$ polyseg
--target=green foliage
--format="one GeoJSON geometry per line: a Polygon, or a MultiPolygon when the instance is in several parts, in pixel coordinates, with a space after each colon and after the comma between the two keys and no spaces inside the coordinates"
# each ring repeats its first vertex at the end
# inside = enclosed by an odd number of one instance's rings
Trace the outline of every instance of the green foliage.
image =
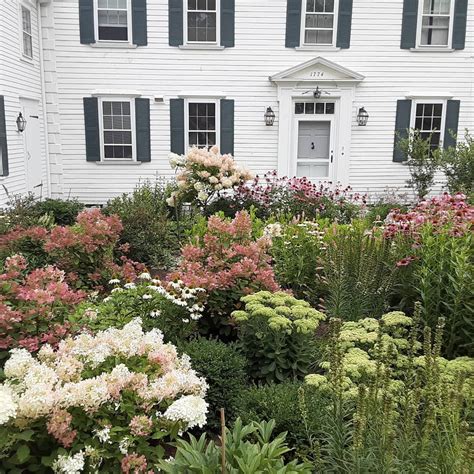
{"type": "Polygon", "coordinates": [[[408,138],[399,140],[398,145],[402,151],[406,158],[411,177],[407,184],[411,188],[415,191],[419,199],[424,198],[430,191],[434,183],[435,175],[439,165],[436,153],[433,153],[432,138],[431,136],[426,139],[422,137],[419,131],[414,129],[409,131],[408,138]]]}
{"type": "MultiPolygon", "coordinates": [[[[294,462],[285,463],[284,456],[290,451],[285,441],[285,433],[281,433],[272,440],[275,424],[274,420],[258,423],[254,422],[244,426],[239,418],[231,431],[226,428],[225,445],[226,462],[223,471],[232,474],[275,473],[304,473],[311,474],[310,464],[294,462]]],[[[214,440],[210,440],[203,434],[199,440],[190,435],[190,441],[179,440],[176,444],[177,448],[175,459],[158,464],[163,472],[177,474],[218,474],[222,472],[221,461],[221,449],[214,440]]]]}
{"type": "Polygon", "coordinates": [[[180,208],[171,209],[166,202],[176,186],[162,181],[151,182],[147,181],[138,185],[131,194],[125,194],[110,201],[104,210],[109,215],[115,214],[120,217],[123,225],[123,231],[121,237],[121,243],[130,245],[129,257],[134,260],[139,261],[151,267],[159,269],[166,269],[173,266],[179,252],[180,243],[186,229],[190,227],[191,217],[185,215],[180,208]]]}
{"type": "Polygon", "coordinates": [[[201,376],[205,378],[209,386],[205,400],[209,403],[208,420],[207,426],[211,429],[218,429],[220,424],[219,413],[220,408],[225,409],[227,419],[232,422],[235,418],[235,406],[240,393],[245,386],[247,377],[246,370],[247,361],[232,345],[213,340],[201,338],[181,345],[180,349],[191,358],[193,369],[201,376]]]}
{"type": "Polygon", "coordinates": [[[466,129],[464,140],[457,143],[456,147],[450,147],[444,150],[439,150],[439,158],[440,164],[447,178],[447,186],[450,194],[463,193],[469,196],[473,196],[474,192],[474,138],[466,129]]]}
{"type": "Polygon", "coordinates": [[[295,298],[283,292],[272,293],[267,291],[263,291],[242,298],[241,301],[246,304],[244,310],[234,311],[232,316],[238,327],[240,345],[249,362],[249,373],[253,380],[270,382],[274,381],[279,382],[289,379],[296,379],[302,377],[308,372],[311,359],[311,350],[314,334],[319,324],[325,317],[322,313],[310,307],[309,303],[295,298]]]}
{"type": "Polygon", "coordinates": [[[350,225],[334,225],[326,231],[325,245],[320,265],[323,269],[324,279],[325,308],[330,315],[345,320],[355,320],[369,316],[374,317],[380,317],[387,308],[394,287],[397,281],[398,274],[397,261],[397,250],[388,239],[384,238],[380,230],[376,228],[367,228],[363,221],[356,221],[350,225]]]}
{"type": "Polygon", "coordinates": [[[469,232],[463,235],[453,235],[449,229],[443,229],[435,232],[431,226],[425,226],[421,232],[421,240],[417,250],[417,255],[419,259],[414,271],[415,285],[423,306],[423,318],[432,329],[436,326],[437,320],[441,317],[445,317],[447,326],[446,335],[445,354],[449,357],[474,354],[474,268],[473,264],[474,246],[473,234],[469,232]]]}

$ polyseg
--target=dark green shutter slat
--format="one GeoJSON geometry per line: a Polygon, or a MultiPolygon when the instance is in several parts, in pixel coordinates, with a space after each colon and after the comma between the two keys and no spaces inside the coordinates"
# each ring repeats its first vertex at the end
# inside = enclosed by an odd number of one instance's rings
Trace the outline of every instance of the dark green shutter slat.
{"type": "Polygon", "coordinates": [[[9,172],[8,159],[8,154],[7,137],[6,128],[5,109],[4,96],[0,96],[0,147],[2,159],[0,173],[1,171],[1,176],[8,176],[9,172]]]}
{"type": "Polygon", "coordinates": [[[220,137],[220,150],[222,154],[234,154],[234,100],[221,100],[220,109],[221,134],[220,137]]]}
{"type": "Polygon", "coordinates": [[[183,0],[169,0],[169,46],[178,46],[183,45],[183,0]]]}
{"type": "Polygon", "coordinates": [[[445,125],[444,148],[455,147],[457,141],[456,136],[458,132],[459,121],[460,101],[458,100],[448,100],[447,102],[446,121],[445,125]],[[453,138],[452,134],[456,135],[453,138]]]}
{"type": "Polygon", "coordinates": [[[302,0],[287,0],[287,9],[286,32],[286,44],[285,42],[287,48],[294,48],[300,46],[301,23],[302,7],[302,0]]]}
{"type": "Polygon", "coordinates": [[[452,45],[453,49],[465,49],[465,44],[466,32],[467,18],[468,0],[456,0],[455,4],[453,26],[453,34],[452,45]]]}
{"type": "Polygon", "coordinates": [[[135,98],[135,105],[136,129],[136,140],[137,144],[136,148],[137,152],[137,161],[142,162],[150,162],[151,160],[150,112],[150,100],[143,98],[135,98]]]}
{"type": "Polygon", "coordinates": [[[418,17],[418,8],[419,0],[404,0],[403,9],[402,29],[401,36],[401,49],[408,49],[415,48],[416,46],[417,23],[418,17]]]}
{"type": "Polygon", "coordinates": [[[228,47],[235,47],[235,0],[221,0],[221,46],[228,47]]]}
{"type": "Polygon", "coordinates": [[[350,48],[352,18],[353,0],[340,0],[339,6],[338,21],[337,39],[336,46],[345,49],[350,48]]]}
{"type": "Polygon", "coordinates": [[[147,45],[147,9],[146,0],[132,0],[132,20],[133,40],[133,44],[139,46],[143,46],[147,45]]]}
{"type": "Polygon", "coordinates": [[[83,44],[88,44],[95,43],[94,13],[94,4],[93,0],[79,0],[79,12],[80,34],[80,42],[83,44]]]}
{"type": "Polygon", "coordinates": [[[171,152],[181,155],[185,153],[185,135],[184,112],[184,99],[170,99],[170,114],[171,136],[171,152]]]}
{"type": "Polygon", "coordinates": [[[92,162],[100,161],[100,132],[99,125],[98,102],[98,98],[83,98],[84,106],[85,133],[86,143],[86,160],[92,162]]]}
{"type": "Polygon", "coordinates": [[[402,151],[398,146],[400,140],[408,137],[408,133],[410,126],[411,116],[412,100],[398,100],[397,105],[394,147],[393,162],[401,162],[406,161],[406,157],[402,151]]]}

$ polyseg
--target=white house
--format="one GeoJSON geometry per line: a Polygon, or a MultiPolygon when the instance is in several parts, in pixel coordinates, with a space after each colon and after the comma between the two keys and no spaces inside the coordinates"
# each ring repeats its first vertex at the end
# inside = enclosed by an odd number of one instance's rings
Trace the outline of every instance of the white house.
{"type": "Polygon", "coordinates": [[[29,192],[56,197],[76,197],[87,203],[103,203],[115,195],[131,190],[140,179],[173,175],[167,159],[170,150],[182,154],[188,146],[218,144],[223,152],[234,152],[236,159],[258,173],[277,169],[280,175],[295,175],[350,184],[358,191],[382,192],[386,188],[402,188],[409,174],[394,143],[396,132],[403,134],[409,126],[421,129],[427,135],[433,132],[433,147],[454,144],[450,131],[462,134],[464,129],[474,127],[474,2],[466,0],[179,0],[0,0],[0,144],[2,168],[0,201],[6,201],[5,189],[11,194],[29,192]],[[276,117],[273,126],[266,125],[264,115],[270,106],[276,117]],[[370,115],[366,126],[359,125],[361,108],[370,115]],[[26,120],[26,129],[19,133],[17,119],[20,113],[26,120]]]}

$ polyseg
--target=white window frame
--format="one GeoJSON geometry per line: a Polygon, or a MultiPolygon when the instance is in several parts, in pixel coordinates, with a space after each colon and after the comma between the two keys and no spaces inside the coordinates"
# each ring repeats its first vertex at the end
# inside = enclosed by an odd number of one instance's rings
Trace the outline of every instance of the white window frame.
{"type": "Polygon", "coordinates": [[[185,150],[189,150],[190,146],[189,141],[189,132],[190,134],[189,125],[189,103],[214,103],[216,112],[215,120],[216,126],[216,146],[220,147],[221,122],[220,121],[220,99],[206,98],[189,98],[185,100],[185,112],[184,116],[185,124],[185,150]]]}
{"type": "Polygon", "coordinates": [[[420,0],[418,7],[417,32],[417,37],[416,44],[418,49],[452,49],[452,41],[454,20],[454,16],[455,0],[450,0],[450,11],[449,16],[450,18],[448,30],[448,41],[446,45],[425,45],[421,43],[422,35],[422,23],[424,14],[423,13],[424,0],[420,0]]]}
{"type": "Polygon", "coordinates": [[[447,100],[439,99],[424,98],[420,98],[412,100],[412,106],[410,124],[410,129],[415,129],[416,119],[416,113],[417,105],[422,104],[441,104],[442,106],[441,124],[440,133],[440,137],[439,148],[443,147],[444,141],[446,121],[447,104],[447,100]]]}
{"type": "Polygon", "coordinates": [[[132,15],[131,0],[127,0],[127,40],[103,40],[99,39],[99,24],[98,15],[99,9],[98,4],[98,0],[94,0],[94,29],[95,39],[97,43],[102,44],[116,44],[131,45],[133,40],[132,25],[132,15]]]}
{"type": "Polygon", "coordinates": [[[184,0],[184,9],[183,7],[184,15],[183,21],[184,33],[184,45],[215,45],[217,46],[221,44],[221,4],[220,0],[216,0],[216,41],[205,41],[207,42],[199,41],[188,41],[188,0],[184,0]]]}
{"type": "Polygon", "coordinates": [[[19,6],[20,6],[19,10],[20,22],[20,47],[21,53],[23,58],[29,61],[33,61],[34,56],[33,51],[33,30],[32,11],[31,7],[25,3],[21,2],[19,6]],[[26,32],[23,28],[23,10],[29,11],[30,16],[30,27],[31,33],[26,32]],[[29,36],[31,41],[31,56],[26,54],[24,46],[24,36],[25,34],[29,36]]]}
{"type": "Polygon", "coordinates": [[[137,155],[136,148],[137,144],[136,139],[136,126],[135,103],[134,98],[121,96],[98,97],[99,121],[100,149],[100,158],[102,163],[128,163],[137,162],[137,155]],[[131,129],[132,137],[132,158],[105,158],[104,128],[103,123],[103,102],[130,102],[130,108],[131,129]]]}
{"type": "MultiPolygon", "coordinates": [[[[333,30],[333,37],[332,43],[307,43],[305,40],[306,34],[306,24],[307,4],[307,0],[302,0],[302,12],[301,27],[300,44],[304,47],[335,47],[337,42],[337,34],[339,11],[339,0],[334,0],[334,10],[333,17],[334,15],[333,30]]],[[[314,13],[313,11],[309,14],[314,13]]]]}

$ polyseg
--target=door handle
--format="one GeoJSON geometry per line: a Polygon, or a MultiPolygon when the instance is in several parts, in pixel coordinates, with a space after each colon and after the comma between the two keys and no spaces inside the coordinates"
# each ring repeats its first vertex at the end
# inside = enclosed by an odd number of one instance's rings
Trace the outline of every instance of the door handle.
{"type": "Polygon", "coordinates": [[[311,147],[312,151],[313,150],[315,149],[315,145],[314,142],[312,142],[311,147]]]}
{"type": "Polygon", "coordinates": [[[333,163],[334,157],[334,153],[332,149],[331,152],[330,159],[331,163],[333,163]]]}

